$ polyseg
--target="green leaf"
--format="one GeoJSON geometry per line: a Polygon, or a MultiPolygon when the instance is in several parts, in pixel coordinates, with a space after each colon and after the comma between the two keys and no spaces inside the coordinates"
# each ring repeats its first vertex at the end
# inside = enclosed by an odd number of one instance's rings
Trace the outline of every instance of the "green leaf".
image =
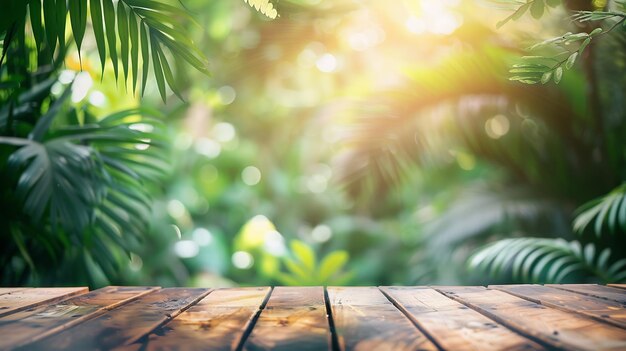
{"type": "Polygon", "coordinates": [[[302,242],[297,240],[293,240],[290,244],[290,248],[294,255],[309,271],[313,272],[315,269],[316,261],[315,254],[312,248],[302,242]]]}
{"type": "Polygon", "coordinates": [[[115,78],[117,81],[118,77],[118,59],[117,55],[116,32],[116,15],[114,6],[112,0],[102,0],[103,4],[104,18],[105,28],[106,28],[105,32],[107,39],[110,56],[113,66],[115,78]]]}
{"type": "Polygon", "coordinates": [[[505,24],[512,20],[516,20],[522,17],[530,7],[532,3],[528,3],[521,6],[512,14],[503,20],[497,23],[496,28],[498,29],[502,27],[505,24]]]}
{"type": "Polygon", "coordinates": [[[565,66],[567,69],[571,69],[575,62],[578,55],[578,52],[574,52],[569,56],[565,65],[565,66]]]}
{"type": "MultiPolygon", "coordinates": [[[[158,42],[151,35],[150,44],[151,42],[152,54],[153,70],[157,84],[159,92],[163,101],[166,102],[166,96],[165,83],[163,75],[162,66],[159,57],[158,50],[159,50],[158,46],[158,42]]],[[[164,63],[167,65],[167,62],[164,63]]]]}
{"type": "Polygon", "coordinates": [[[53,55],[56,47],[56,43],[58,38],[58,31],[56,13],[55,14],[56,8],[55,0],[43,0],[43,14],[45,25],[46,42],[47,42],[51,55],[53,55]]]}
{"type": "Polygon", "coordinates": [[[541,78],[541,83],[544,84],[545,84],[550,81],[550,80],[552,76],[552,71],[548,71],[543,74],[541,78]]]}
{"type": "Polygon", "coordinates": [[[174,95],[178,96],[183,102],[184,100],[180,93],[173,75],[163,51],[159,44],[156,47],[159,55],[159,59],[163,70],[164,76],[168,85],[172,90],[176,94],[174,95]]]}
{"type": "Polygon", "coordinates": [[[534,0],[531,5],[530,10],[532,16],[536,19],[540,19],[542,16],[544,12],[544,8],[545,4],[544,4],[543,0],[534,0]]]}
{"type": "Polygon", "coordinates": [[[554,81],[557,85],[560,82],[563,74],[563,68],[560,66],[556,68],[554,72],[554,81]]]}
{"type": "Polygon", "coordinates": [[[592,39],[589,36],[588,38],[584,40],[578,50],[579,54],[583,54],[582,53],[585,49],[591,42],[592,39]]]}
{"type": "Polygon", "coordinates": [[[34,37],[35,39],[35,43],[38,53],[41,49],[41,43],[43,42],[44,38],[41,14],[42,9],[41,0],[31,0],[29,3],[29,8],[30,20],[34,37]]]}
{"type": "Polygon", "coordinates": [[[59,98],[55,100],[43,116],[39,118],[35,126],[29,135],[29,139],[37,141],[41,141],[44,135],[48,130],[53,120],[57,115],[65,101],[69,97],[72,89],[68,87],[59,98]]]}
{"type": "Polygon", "coordinates": [[[100,0],[90,0],[90,8],[92,25],[96,42],[97,47],[102,69],[102,73],[104,72],[106,61],[106,41],[104,31],[104,26],[102,10],[102,5],[100,0]]]}
{"type": "Polygon", "coordinates": [[[349,259],[349,254],[345,251],[334,251],[326,256],[321,262],[319,268],[318,276],[320,282],[327,282],[332,276],[341,271],[349,259]]]}
{"type": "Polygon", "coordinates": [[[147,81],[149,66],[149,59],[150,61],[149,51],[150,43],[149,45],[147,31],[146,27],[142,21],[140,24],[141,37],[142,59],[143,63],[142,76],[142,95],[144,94],[147,81]]]}
{"type": "Polygon", "coordinates": [[[136,93],[137,79],[139,75],[138,67],[139,59],[139,49],[140,45],[139,38],[139,33],[136,20],[133,16],[129,16],[129,31],[130,35],[131,55],[131,63],[133,76],[132,83],[133,93],[136,93]]]}
{"type": "Polygon", "coordinates": [[[591,33],[590,31],[589,36],[594,36],[599,34],[603,32],[603,28],[599,27],[597,28],[595,28],[591,33]]]}
{"type": "Polygon", "coordinates": [[[300,263],[295,261],[291,259],[285,259],[284,262],[287,269],[290,273],[298,279],[302,283],[310,281],[313,275],[313,271],[310,271],[300,263]]]}
{"type": "Polygon", "coordinates": [[[243,0],[258,11],[266,16],[271,19],[275,19],[278,15],[277,11],[269,0],[243,0]]]}
{"type": "Polygon", "coordinates": [[[559,6],[561,4],[561,0],[546,0],[546,3],[548,6],[553,8],[559,6]]]}
{"type": "Polygon", "coordinates": [[[67,11],[68,13],[66,0],[56,0],[56,5],[57,24],[59,29],[58,33],[59,48],[62,53],[64,53],[66,49],[65,33],[66,29],[67,11]]]}
{"type": "Polygon", "coordinates": [[[122,2],[118,2],[117,9],[117,13],[118,33],[120,41],[120,53],[124,74],[125,83],[128,77],[128,70],[129,66],[128,62],[129,50],[129,25],[128,18],[126,13],[125,6],[122,2]]]}
{"type": "Polygon", "coordinates": [[[69,6],[70,22],[72,30],[73,35],[80,55],[80,51],[85,31],[86,26],[87,10],[87,0],[69,0],[69,6]]]}

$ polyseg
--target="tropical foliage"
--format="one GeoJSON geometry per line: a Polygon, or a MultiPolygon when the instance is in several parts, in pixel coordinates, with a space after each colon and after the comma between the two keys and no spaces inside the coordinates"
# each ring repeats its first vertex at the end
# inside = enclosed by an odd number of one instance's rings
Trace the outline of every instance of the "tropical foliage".
{"type": "Polygon", "coordinates": [[[0,39],[3,43],[0,70],[0,285],[110,284],[227,286],[234,285],[306,285],[477,284],[523,282],[614,282],[626,280],[626,92],[626,34],[624,1],[554,0],[447,1],[403,0],[394,3],[339,0],[226,1],[175,0],[10,0],[0,15],[0,39]]]}

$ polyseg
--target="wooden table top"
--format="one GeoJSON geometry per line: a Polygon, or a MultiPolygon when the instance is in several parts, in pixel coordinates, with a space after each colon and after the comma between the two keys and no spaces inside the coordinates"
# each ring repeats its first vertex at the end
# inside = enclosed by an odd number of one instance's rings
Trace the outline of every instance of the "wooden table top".
{"type": "Polygon", "coordinates": [[[262,287],[211,289],[200,288],[108,287],[92,291],[85,288],[0,288],[0,350],[18,349],[29,350],[295,350],[521,350],[548,349],[587,350],[626,350],[626,285],[528,285],[409,287],[262,287]]]}

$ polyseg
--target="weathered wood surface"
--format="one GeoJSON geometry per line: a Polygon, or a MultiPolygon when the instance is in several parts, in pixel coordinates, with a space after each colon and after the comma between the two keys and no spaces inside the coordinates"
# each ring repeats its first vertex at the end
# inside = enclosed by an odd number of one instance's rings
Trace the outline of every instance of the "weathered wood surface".
{"type": "Polygon", "coordinates": [[[620,303],[626,306],[626,295],[623,290],[614,287],[610,287],[592,284],[570,284],[566,285],[545,285],[551,287],[563,290],[570,291],[578,293],[603,299],[615,301],[620,303]]]}
{"type": "Polygon", "coordinates": [[[270,291],[268,287],[262,288],[253,288],[217,289],[166,325],[151,333],[147,339],[133,345],[128,349],[147,350],[231,350],[237,347],[253,318],[259,311],[270,291]]]}
{"type": "Polygon", "coordinates": [[[21,290],[25,290],[28,288],[0,288],[0,295],[2,295],[16,292],[21,290]]]}
{"type": "Polygon", "coordinates": [[[88,288],[31,288],[23,290],[9,291],[4,294],[0,295],[0,317],[29,308],[35,307],[41,304],[55,302],[69,297],[88,292],[88,288]]]}
{"type": "Polygon", "coordinates": [[[331,339],[324,298],[324,289],[320,287],[275,287],[266,306],[262,311],[252,331],[243,344],[243,350],[299,350],[297,351],[328,349],[331,344],[331,339]]]}
{"type": "Polygon", "coordinates": [[[576,313],[569,313],[541,305],[498,290],[487,289],[483,287],[442,287],[437,289],[450,297],[455,299],[484,314],[497,322],[515,330],[551,347],[578,350],[626,350],[626,330],[596,321],[576,313]]]}
{"type": "Polygon", "coordinates": [[[617,288],[626,289],[626,284],[608,284],[609,287],[613,287],[617,288]]]}
{"type": "Polygon", "coordinates": [[[177,315],[183,310],[194,303],[208,293],[209,289],[177,289],[169,288],[150,293],[90,320],[66,329],[52,336],[26,346],[27,350],[65,350],[70,349],[74,350],[110,349],[132,343],[139,339],[177,315]]]}
{"type": "Polygon", "coordinates": [[[532,341],[519,335],[479,313],[454,300],[447,297],[433,289],[405,287],[385,287],[381,289],[418,325],[431,336],[441,348],[449,350],[539,350],[544,348],[532,341]]]}
{"type": "Polygon", "coordinates": [[[497,286],[490,286],[490,288],[504,291],[514,295],[549,307],[553,307],[568,312],[575,312],[580,313],[610,324],[613,324],[619,327],[626,328],[626,312],[623,305],[617,302],[604,300],[591,296],[576,293],[566,290],[560,290],[549,287],[537,285],[501,285],[497,286]]]}
{"type": "Polygon", "coordinates": [[[337,337],[338,345],[341,350],[370,350],[374,349],[385,350],[437,350],[436,346],[399,310],[387,299],[380,290],[374,287],[328,287],[329,302],[332,309],[332,316],[337,337]]]}
{"type": "Polygon", "coordinates": [[[91,318],[157,289],[153,287],[108,287],[52,304],[42,305],[22,311],[17,312],[0,319],[0,350],[10,349],[39,340],[91,318]]]}
{"type": "Polygon", "coordinates": [[[0,350],[239,350],[366,350],[533,350],[552,349],[575,350],[626,350],[626,288],[618,286],[579,285],[501,285],[488,287],[277,287],[273,289],[265,287],[210,289],[139,287],[109,287],[89,292],[84,288],[0,288],[0,306],[5,306],[0,317],[0,350]]]}

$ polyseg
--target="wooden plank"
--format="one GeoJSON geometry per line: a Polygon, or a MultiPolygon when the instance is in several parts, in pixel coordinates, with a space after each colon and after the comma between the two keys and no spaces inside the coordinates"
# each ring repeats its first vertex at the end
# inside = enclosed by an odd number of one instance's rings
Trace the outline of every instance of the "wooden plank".
{"type": "Polygon", "coordinates": [[[49,337],[28,345],[28,350],[107,350],[133,343],[176,316],[209,293],[209,289],[193,288],[167,288],[150,293],[124,305],[88,320],[83,323],[73,326],[49,337]]]}
{"type": "Polygon", "coordinates": [[[563,290],[571,291],[577,293],[595,297],[614,301],[618,302],[622,304],[626,305],[626,291],[622,290],[622,289],[604,286],[592,284],[547,284],[546,286],[552,287],[563,290]]]}
{"type": "Polygon", "coordinates": [[[614,301],[601,299],[564,290],[555,289],[550,287],[537,285],[497,285],[488,287],[490,288],[500,290],[514,295],[543,305],[560,309],[566,311],[580,313],[591,317],[600,321],[615,325],[619,327],[626,328],[626,312],[623,305],[614,301]]]}
{"type": "Polygon", "coordinates": [[[620,288],[622,289],[626,289],[626,284],[608,284],[609,287],[620,288]]]}
{"type": "Polygon", "coordinates": [[[324,300],[324,291],[322,287],[275,287],[266,306],[262,311],[251,333],[243,345],[243,350],[296,350],[301,351],[330,349],[331,338],[324,300]]]}
{"type": "Polygon", "coordinates": [[[0,349],[5,350],[12,349],[36,341],[94,317],[118,306],[157,289],[153,287],[107,287],[53,304],[43,305],[24,311],[17,312],[0,319],[0,335],[4,335],[0,340],[0,349]]]}
{"type": "Polygon", "coordinates": [[[0,295],[8,294],[23,290],[25,290],[28,288],[19,288],[16,287],[12,288],[0,288],[0,295]]]}
{"type": "Polygon", "coordinates": [[[437,350],[436,346],[400,311],[375,287],[329,287],[327,291],[339,347],[342,350],[437,350]]]}
{"type": "Polygon", "coordinates": [[[553,347],[577,350],[626,350],[626,330],[610,325],[598,322],[581,315],[550,308],[509,294],[498,290],[487,289],[482,287],[438,287],[437,290],[454,299],[465,304],[504,325],[534,339],[553,347]]]}
{"type": "Polygon", "coordinates": [[[30,288],[8,293],[0,296],[0,317],[23,310],[41,305],[47,303],[51,303],[88,292],[88,287],[72,287],[70,288],[30,288]]]}
{"type": "Polygon", "coordinates": [[[245,331],[255,316],[260,310],[262,304],[270,292],[270,287],[254,287],[250,288],[239,288],[219,289],[215,290],[195,305],[179,315],[169,323],[159,328],[149,335],[149,337],[129,346],[124,350],[234,350],[238,345],[245,331]]]}
{"type": "Polygon", "coordinates": [[[447,297],[432,289],[412,287],[382,287],[381,289],[396,303],[398,307],[406,313],[413,322],[430,335],[441,348],[447,350],[544,350],[542,346],[513,332],[507,328],[458,302],[447,297]]]}

